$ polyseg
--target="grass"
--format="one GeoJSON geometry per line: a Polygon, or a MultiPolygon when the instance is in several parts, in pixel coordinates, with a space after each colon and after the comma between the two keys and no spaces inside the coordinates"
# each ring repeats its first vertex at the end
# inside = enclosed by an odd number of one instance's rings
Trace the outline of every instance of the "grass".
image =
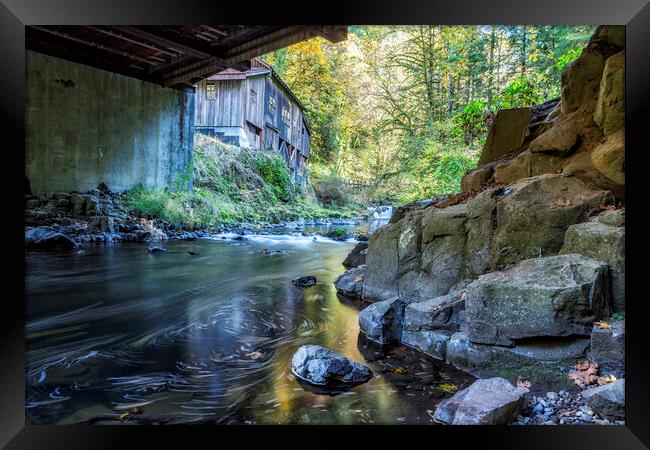
{"type": "Polygon", "coordinates": [[[224,144],[215,139],[198,134],[194,145],[192,174],[194,188],[190,191],[183,190],[153,189],[139,184],[126,193],[125,205],[133,213],[168,222],[172,227],[188,229],[213,229],[241,224],[270,224],[288,220],[304,219],[308,220],[327,217],[354,218],[359,214],[359,205],[351,204],[340,206],[334,204],[326,207],[319,203],[310,189],[300,190],[293,186],[283,158],[276,152],[244,149],[224,144]]]}

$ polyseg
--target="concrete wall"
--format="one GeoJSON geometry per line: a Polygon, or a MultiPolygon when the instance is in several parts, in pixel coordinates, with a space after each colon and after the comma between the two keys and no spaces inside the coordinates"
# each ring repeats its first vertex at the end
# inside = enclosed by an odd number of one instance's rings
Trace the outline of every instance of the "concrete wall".
{"type": "Polygon", "coordinates": [[[32,192],[65,191],[87,191],[95,188],[102,181],[113,191],[125,190],[140,182],[150,186],[175,188],[181,182],[186,187],[191,186],[191,164],[194,112],[194,95],[27,50],[26,61],[26,174],[32,192]]]}

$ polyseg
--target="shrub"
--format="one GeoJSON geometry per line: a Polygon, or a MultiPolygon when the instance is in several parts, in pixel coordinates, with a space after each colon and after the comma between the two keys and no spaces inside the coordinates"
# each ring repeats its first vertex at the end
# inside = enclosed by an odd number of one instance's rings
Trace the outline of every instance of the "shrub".
{"type": "Polygon", "coordinates": [[[352,194],[351,189],[344,185],[344,180],[339,176],[335,174],[330,174],[319,180],[314,183],[314,190],[317,197],[324,205],[331,206],[344,206],[349,204],[352,199],[352,194]]]}

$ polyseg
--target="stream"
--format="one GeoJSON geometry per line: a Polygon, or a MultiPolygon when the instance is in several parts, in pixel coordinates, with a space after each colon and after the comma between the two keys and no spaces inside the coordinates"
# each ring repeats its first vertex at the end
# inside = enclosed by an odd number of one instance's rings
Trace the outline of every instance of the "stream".
{"type": "MultiPolygon", "coordinates": [[[[462,388],[474,378],[402,345],[383,349],[367,341],[359,331],[357,313],[367,304],[338,297],[332,281],[345,270],[341,263],[356,242],[339,242],[320,236],[305,236],[295,230],[274,230],[267,234],[249,235],[245,241],[232,240],[233,234],[195,241],[171,241],[161,244],[169,251],[158,255],[147,252],[148,244],[92,245],[80,252],[30,251],[26,253],[26,415],[28,424],[187,424],[430,424],[437,402],[452,395],[444,390],[444,383],[462,388]],[[302,386],[290,372],[290,360],[297,348],[306,344],[322,345],[370,367],[375,376],[368,382],[336,395],[302,386]],[[316,275],[319,284],[306,288],[293,287],[291,280],[304,275],[316,275]],[[262,249],[287,251],[273,254],[263,253],[262,249]]],[[[368,222],[357,226],[340,227],[355,232],[368,230],[368,222]]],[[[327,228],[310,227],[306,231],[325,233],[327,228]]]]}

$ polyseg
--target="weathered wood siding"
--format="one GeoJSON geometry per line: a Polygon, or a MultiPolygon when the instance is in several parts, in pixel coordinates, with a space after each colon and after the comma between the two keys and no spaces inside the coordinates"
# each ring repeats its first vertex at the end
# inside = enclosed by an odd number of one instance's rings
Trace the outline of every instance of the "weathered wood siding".
{"type": "Polygon", "coordinates": [[[246,112],[245,119],[259,129],[263,129],[264,123],[264,104],[265,76],[255,76],[247,78],[246,82],[247,86],[246,95],[246,112]]]}
{"type": "Polygon", "coordinates": [[[195,126],[200,127],[244,127],[244,117],[248,103],[248,93],[242,80],[229,80],[207,81],[203,80],[197,84],[196,95],[195,126]],[[215,93],[216,95],[214,100],[208,100],[206,86],[209,83],[215,83],[215,93]]]}

